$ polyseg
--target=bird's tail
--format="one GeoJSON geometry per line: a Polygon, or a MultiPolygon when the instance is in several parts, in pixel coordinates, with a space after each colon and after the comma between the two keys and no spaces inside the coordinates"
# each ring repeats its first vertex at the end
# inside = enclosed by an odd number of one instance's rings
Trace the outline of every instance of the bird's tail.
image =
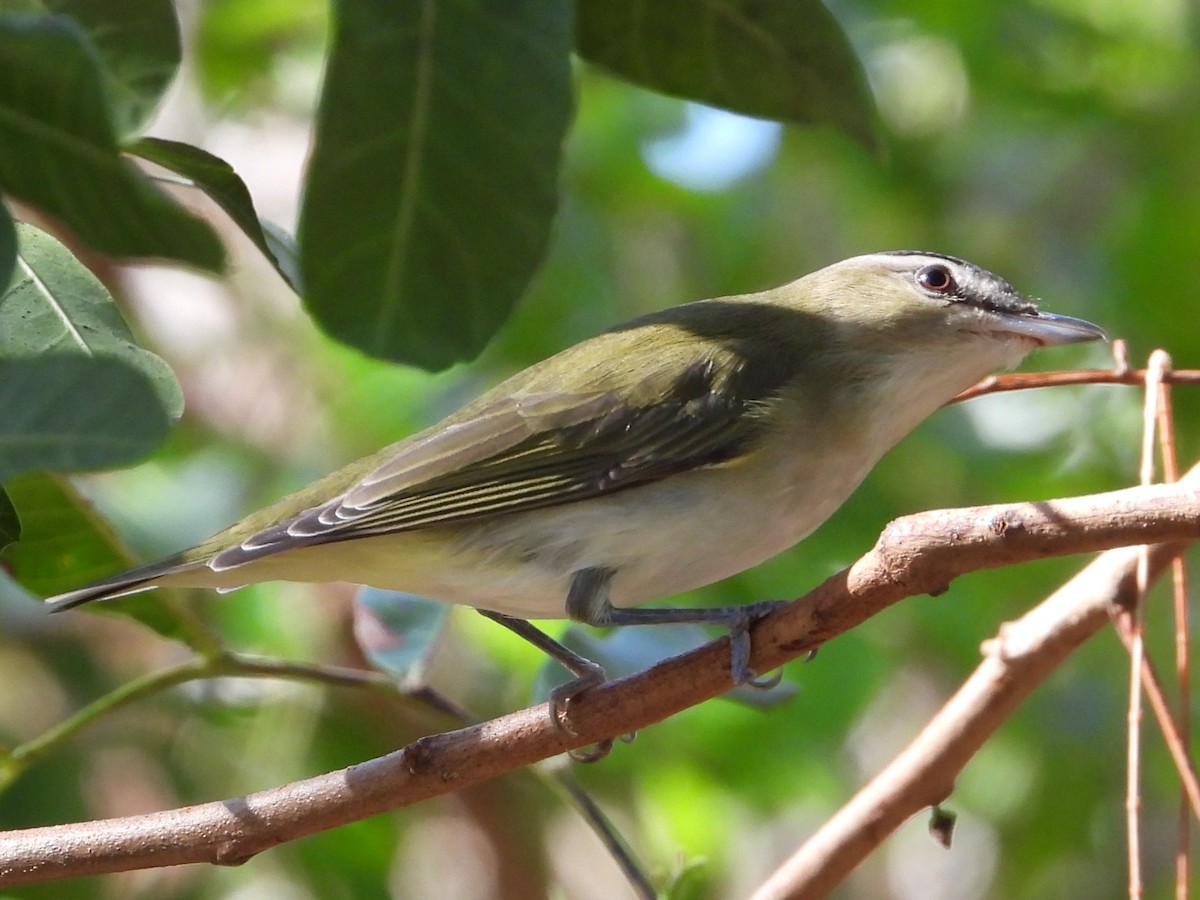
{"type": "Polygon", "coordinates": [[[182,561],[178,555],[137,567],[96,581],[83,587],[46,598],[45,602],[52,613],[71,609],[90,602],[112,599],[157,587],[161,578],[192,567],[182,561]]]}

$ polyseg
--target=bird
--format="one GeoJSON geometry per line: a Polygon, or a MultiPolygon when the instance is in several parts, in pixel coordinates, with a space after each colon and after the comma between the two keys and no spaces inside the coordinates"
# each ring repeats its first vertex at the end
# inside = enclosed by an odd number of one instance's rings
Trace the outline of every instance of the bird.
{"type": "Polygon", "coordinates": [[[729,628],[732,682],[753,682],[748,626],[777,605],[775,601],[699,609],[642,605],[728,578],[796,545],[839,508],[887,450],[956,394],[997,369],[1014,365],[1035,348],[1107,339],[1103,329],[1084,320],[1042,311],[1008,282],[961,257],[906,249],[845,259],[771,290],[687,303],[640,316],[574,345],[512,376],[437,424],[347,466],[241,520],[190,549],[47,599],[54,611],[158,587],[231,589],[262,581],[351,582],[473,607],[545,650],[576,675],[552,700],[560,705],[605,679],[603,668],[559,644],[527,620],[567,618],[594,626],[690,622],[729,628]]]}

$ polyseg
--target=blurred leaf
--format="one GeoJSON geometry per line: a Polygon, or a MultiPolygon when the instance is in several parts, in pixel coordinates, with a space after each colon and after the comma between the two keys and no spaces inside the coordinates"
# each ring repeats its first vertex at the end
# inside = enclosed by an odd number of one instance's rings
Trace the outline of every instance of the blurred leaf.
{"type": "Polygon", "coordinates": [[[0,285],[6,286],[10,284],[16,261],[17,249],[17,236],[14,222],[6,206],[0,201],[0,285]]]}
{"type": "Polygon", "coordinates": [[[102,58],[104,83],[116,130],[121,135],[130,135],[148,123],[179,67],[181,53],[179,27],[171,0],[5,0],[4,13],[47,13],[70,17],[82,27],[102,58]]]}
{"type": "Polygon", "coordinates": [[[21,523],[9,495],[0,487],[0,551],[21,538],[21,523]]]}
{"type": "Polygon", "coordinates": [[[580,56],[644,87],[756,117],[809,124],[832,124],[874,152],[880,148],[872,97],[863,72],[847,38],[834,16],[817,0],[577,0],[576,45],[580,56]]]}
{"type": "Polygon", "coordinates": [[[282,260],[275,254],[279,246],[266,231],[254,208],[253,200],[245,184],[229,164],[213,154],[185,143],[149,137],[138,141],[129,148],[130,152],[183,176],[204,192],[223,209],[243,232],[261,251],[293,289],[299,292],[298,282],[293,280],[289,268],[294,268],[294,259],[282,260]]]}
{"type": "Polygon", "coordinates": [[[280,100],[280,79],[271,78],[278,69],[281,55],[289,62],[319,58],[324,45],[328,8],[324,0],[206,0],[194,9],[197,16],[193,48],[196,74],[203,93],[223,109],[246,104],[266,105],[280,100]]]}
{"type": "MultiPolygon", "coordinates": [[[[160,411],[155,417],[178,419],[183,407],[182,391],[168,365],[156,355],[137,346],[110,294],[99,280],[53,237],[31,226],[21,223],[17,228],[19,239],[19,269],[0,298],[0,359],[53,354],[59,357],[70,355],[106,356],[142,373],[153,384],[156,396],[153,405],[160,411]]],[[[80,398],[85,405],[93,402],[90,398],[103,392],[103,386],[97,383],[80,398]]],[[[36,403],[38,391],[32,392],[28,399],[36,403]]]]}
{"type": "Polygon", "coordinates": [[[82,470],[127,464],[148,455],[165,437],[170,426],[155,385],[139,370],[116,358],[63,354],[16,359],[0,359],[0,462],[0,481],[31,469],[82,470]]]}
{"type": "Polygon", "coordinates": [[[404,686],[422,686],[428,659],[436,647],[451,612],[449,605],[401,592],[364,587],[357,594],[354,610],[354,633],[360,648],[374,667],[394,676],[404,686]]]}
{"type": "Polygon", "coordinates": [[[103,87],[104,72],[99,57],[79,25],[65,17],[0,16],[0,147],[0,188],[57,219],[94,250],[117,257],[151,257],[173,259],[216,272],[224,265],[224,251],[213,229],[160,192],[120,154],[103,87]]]}
{"type": "Polygon", "coordinates": [[[376,356],[438,369],[478,353],[503,321],[542,259],[556,205],[561,147],[571,111],[570,4],[526,0],[398,4],[369,0],[340,0],[334,4],[334,38],[322,94],[299,231],[306,304],[323,329],[340,340],[376,356]]]}
{"type": "Polygon", "coordinates": [[[55,594],[127,567],[132,562],[107,525],[90,504],[80,496],[66,477],[45,472],[29,472],[12,478],[4,482],[4,488],[24,524],[23,540],[4,549],[0,557],[10,564],[14,580],[38,597],[55,594]]]}
{"type": "MultiPolygon", "coordinates": [[[[690,651],[712,640],[712,635],[699,625],[628,626],[616,628],[602,636],[572,624],[560,640],[568,648],[603,666],[610,680],[641,672],[664,660],[690,651]]],[[[756,708],[771,708],[792,698],[798,690],[795,684],[784,681],[769,689],[759,689],[744,685],[733,688],[722,696],[756,708]]],[[[533,698],[538,702],[546,700],[552,687],[568,682],[572,677],[557,661],[549,660],[539,671],[533,687],[533,698]]]]}
{"type": "Polygon", "coordinates": [[[270,220],[262,219],[260,223],[271,256],[277,269],[298,294],[304,296],[304,287],[300,270],[299,250],[294,236],[278,225],[270,220]]]}
{"type": "MultiPolygon", "coordinates": [[[[66,477],[43,472],[28,472],[5,481],[4,487],[23,524],[21,539],[0,551],[0,561],[7,563],[11,575],[18,584],[37,597],[52,596],[129,567],[134,560],[89,502],[82,497],[66,477]]],[[[160,589],[152,595],[141,594],[93,604],[87,609],[130,616],[163,636],[183,641],[192,646],[206,646],[208,642],[185,617],[175,611],[171,602],[163,602],[174,593],[160,589]]]]}

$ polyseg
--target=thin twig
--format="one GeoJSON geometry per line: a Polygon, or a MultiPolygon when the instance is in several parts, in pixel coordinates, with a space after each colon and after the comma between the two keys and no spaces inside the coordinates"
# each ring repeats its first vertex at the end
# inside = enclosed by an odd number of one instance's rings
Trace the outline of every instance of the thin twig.
{"type": "Polygon", "coordinates": [[[226,651],[214,659],[206,677],[266,677],[343,687],[363,687],[379,690],[394,696],[404,696],[394,679],[379,672],[332,665],[274,659],[230,651],[226,651]]]}
{"type": "MultiPolygon", "coordinates": [[[[1189,800],[1197,806],[1196,774],[1191,766],[1190,729],[1190,629],[1187,569],[1185,559],[1179,556],[1172,563],[1173,609],[1175,632],[1175,662],[1178,690],[1178,723],[1175,735],[1168,735],[1164,725],[1164,733],[1181,776],[1181,793],[1178,812],[1176,862],[1176,900],[1188,900],[1190,880],[1190,843],[1191,817],[1189,813],[1189,800]]],[[[1178,461],[1172,392],[1169,383],[1161,386],[1159,431],[1161,436],[1163,472],[1165,482],[1177,482],[1180,476],[1178,461]]],[[[1170,717],[1158,713],[1160,722],[1170,717]]]]}
{"type": "Polygon", "coordinates": [[[185,683],[219,677],[264,676],[344,686],[365,686],[384,689],[397,696],[402,696],[393,681],[380,674],[332,666],[264,659],[248,655],[227,652],[209,657],[198,656],[177,665],[131,680],[104,695],[36,737],[14,748],[0,769],[0,793],[26,769],[103,716],[126,706],[185,683]]]}
{"type": "Polygon", "coordinates": [[[590,824],[594,832],[604,845],[606,850],[618,865],[637,897],[643,900],[654,900],[658,893],[638,862],[631,849],[619,831],[591,796],[581,788],[569,772],[560,767],[549,773],[549,780],[572,805],[583,819],[590,824]]]}
{"type": "Polygon", "coordinates": [[[0,776],[0,791],[6,788],[18,775],[35,762],[104,715],[175,686],[200,678],[207,677],[209,662],[200,656],[179,665],[141,676],[120,686],[36,737],[12,750],[0,776]]]}
{"type": "MultiPolygon", "coordinates": [[[[1193,816],[1200,822],[1200,780],[1188,750],[1186,733],[1171,712],[1162,684],[1150,659],[1143,658],[1140,679],[1162,732],[1167,747],[1181,778],[1184,816],[1189,823],[1193,816]]],[[[1128,619],[1117,614],[1114,618],[1114,625],[1118,635],[1127,648],[1132,650],[1132,635],[1128,627],[1128,619]]]]}
{"type": "MultiPolygon", "coordinates": [[[[1143,545],[1140,549],[1136,573],[1136,589],[1132,603],[1119,617],[1125,620],[1129,633],[1130,661],[1129,702],[1127,722],[1126,821],[1128,860],[1128,889],[1130,900],[1139,900],[1143,895],[1140,834],[1140,791],[1142,696],[1142,673],[1144,665],[1143,614],[1149,583],[1149,548],[1143,545]]],[[[1145,397],[1143,411],[1143,430],[1139,481],[1144,486],[1153,483],[1155,472],[1156,425],[1159,419],[1159,402],[1163,377],[1170,367],[1169,357],[1159,349],[1151,355],[1145,378],[1145,397]]]]}
{"type": "MultiPolygon", "coordinates": [[[[1145,383],[1148,372],[1144,369],[1119,369],[1112,369],[1058,371],[1037,373],[1007,373],[988,377],[957,395],[949,403],[956,403],[987,394],[1046,387],[1092,384],[1125,385],[1137,386],[1145,383]]],[[[1200,385],[1200,370],[1175,370],[1164,375],[1164,382],[1173,385],[1200,385]]]]}

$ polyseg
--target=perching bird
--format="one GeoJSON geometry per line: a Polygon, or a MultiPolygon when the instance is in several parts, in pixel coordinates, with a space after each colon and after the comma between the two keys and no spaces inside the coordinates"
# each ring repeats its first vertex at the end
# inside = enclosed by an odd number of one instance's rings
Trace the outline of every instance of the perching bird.
{"type": "Polygon", "coordinates": [[[1104,339],[1104,331],[1086,321],[1042,312],[1007,282],[965,260],[933,253],[901,251],[850,258],[770,291],[683,304],[620,325],[518,373],[438,424],[344,468],[179,554],[49,599],[56,610],[164,585],[226,589],[267,580],[355,582],[476,607],[549,651],[580,677],[573,691],[602,679],[602,670],[544,636],[523,619],[567,617],[596,626],[677,622],[719,623],[732,629],[734,681],[749,679],[747,626],[767,605],[705,609],[632,608],[736,574],[798,543],[837,509],[887,450],[951,397],[998,367],[1012,365],[1036,347],[1104,339]]]}

